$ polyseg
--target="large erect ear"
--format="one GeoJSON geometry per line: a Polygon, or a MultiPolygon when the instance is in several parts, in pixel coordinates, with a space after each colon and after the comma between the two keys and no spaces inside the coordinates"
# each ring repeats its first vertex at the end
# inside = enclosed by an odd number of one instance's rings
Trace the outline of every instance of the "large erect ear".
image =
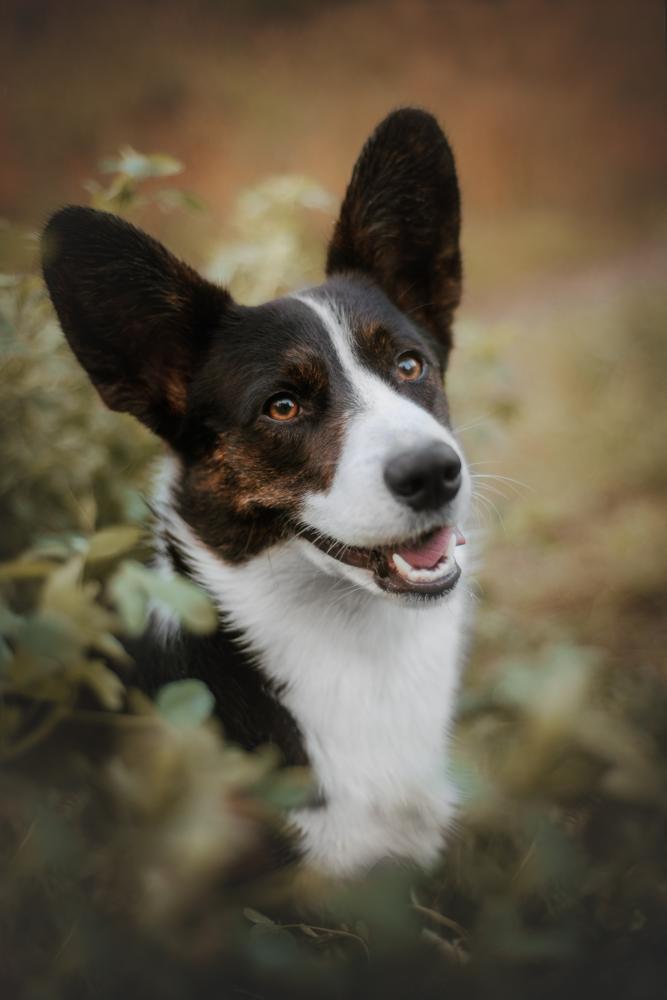
{"type": "Polygon", "coordinates": [[[67,207],[52,217],[42,237],[43,275],[68,343],[109,408],[129,412],[172,443],[177,443],[187,409],[188,389],[195,368],[204,357],[213,332],[231,303],[228,293],[204,280],[151,237],[114,215],[81,207],[67,207]]]}
{"type": "Polygon", "coordinates": [[[459,246],[460,202],[454,159],[448,142],[434,117],[418,109],[406,108],[394,112],[384,119],[367,141],[354,168],[328,252],[327,273],[360,272],[375,280],[395,304],[435,335],[445,350],[450,346],[452,313],[459,301],[461,288],[461,262],[459,246]]]}

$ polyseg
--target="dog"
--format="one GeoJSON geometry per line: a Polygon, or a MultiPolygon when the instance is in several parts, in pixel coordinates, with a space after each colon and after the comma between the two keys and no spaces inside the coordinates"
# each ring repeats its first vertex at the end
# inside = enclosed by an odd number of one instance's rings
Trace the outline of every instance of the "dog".
{"type": "Polygon", "coordinates": [[[453,153],[435,118],[420,109],[402,108],[388,115],[366,141],[354,168],[329,245],[324,283],[255,307],[239,306],[225,289],[210,283],[142,231],[110,213],[67,206],[51,217],[43,237],[43,272],[53,304],[69,345],[108,407],[132,414],[166,442],[167,454],[156,495],[158,560],[164,573],[182,572],[206,589],[219,610],[219,629],[210,637],[193,637],[166,620],[155,620],[137,657],[140,682],[150,693],[174,678],[201,677],[213,691],[226,737],[248,749],[273,742],[288,764],[309,764],[321,795],[316,803],[291,814],[306,862],[333,876],[353,876],[390,857],[428,867],[437,859],[456,811],[456,794],[448,769],[447,747],[467,630],[468,606],[463,529],[471,498],[471,475],[451,428],[443,381],[452,345],[452,317],[461,295],[460,198],[453,153]]]}

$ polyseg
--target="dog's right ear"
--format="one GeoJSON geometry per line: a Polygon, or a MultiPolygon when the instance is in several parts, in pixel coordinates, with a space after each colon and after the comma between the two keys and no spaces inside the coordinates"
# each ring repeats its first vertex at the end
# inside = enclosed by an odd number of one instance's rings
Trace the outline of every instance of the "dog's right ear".
{"type": "Polygon", "coordinates": [[[132,414],[172,444],[177,444],[185,421],[189,387],[195,370],[206,355],[213,334],[233,302],[226,291],[206,281],[147,234],[112,214],[81,207],[68,207],[52,216],[42,238],[42,260],[44,277],[57,314],[69,344],[108,407],[132,414]]]}
{"type": "Polygon", "coordinates": [[[456,170],[452,150],[436,119],[425,111],[408,107],[392,112],[382,121],[364,145],[353,171],[328,251],[327,275],[344,272],[365,274],[379,284],[396,306],[430,331],[446,355],[451,345],[452,316],[461,296],[460,201],[456,170]]]}

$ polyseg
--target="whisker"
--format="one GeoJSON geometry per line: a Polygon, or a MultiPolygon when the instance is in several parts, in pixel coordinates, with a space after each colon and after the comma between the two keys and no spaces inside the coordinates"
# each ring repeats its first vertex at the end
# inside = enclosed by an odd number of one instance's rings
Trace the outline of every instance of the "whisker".
{"type": "Polygon", "coordinates": [[[492,493],[497,496],[501,497],[504,500],[508,500],[511,498],[500,489],[488,483],[484,483],[482,484],[476,484],[479,492],[485,491],[488,493],[492,493]]]}
{"type": "Polygon", "coordinates": [[[474,493],[471,499],[474,506],[473,510],[478,516],[486,512],[487,506],[490,507],[489,501],[482,495],[478,493],[474,493]],[[484,510],[478,505],[483,503],[485,506],[484,510]]]}
{"type": "Polygon", "coordinates": [[[506,526],[503,518],[496,504],[489,498],[476,491],[472,496],[473,501],[477,501],[485,504],[486,508],[495,514],[503,529],[504,533],[506,533],[506,526]]]}
{"type": "Polygon", "coordinates": [[[478,492],[475,495],[476,499],[484,502],[496,515],[502,527],[504,533],[506,534],[507,531],[505,523],[501,513],[497,506],[489,497],[485,496],[478,492]]]}
{"type": "MultiPolygon", "coordinates": [[[[529,484],[504,475],[492,473],[471,473],[472,477],[476,479],[487,479],[499,481],[510,484],[516,487],[520,487],[534,493],[537,491],[529,484]]],[[[474,465],[478,465],[483,463],[474,463],[474,465]]],[[[475,467],[471,465],[468,467],[470,468],[475,467]]]]}
{"type": "Polygon", "coordinates": [[[459,434],[485,423],[489,423],[490,418],[488,414],[479,417],[464,425],[458,425],[452,428],[454,434],[459,434]]]}

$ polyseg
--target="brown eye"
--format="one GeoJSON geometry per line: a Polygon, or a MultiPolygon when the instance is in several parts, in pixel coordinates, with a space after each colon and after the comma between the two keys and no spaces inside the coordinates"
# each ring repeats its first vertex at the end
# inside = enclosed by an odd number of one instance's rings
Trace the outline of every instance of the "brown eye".
{"type": "Polygon", "coordinates": [[[396,362],[396,371],[400,380],[413,382],[419,380],[424,373],[426,368],[426,364],[419,355],[413,352],[406,352],[399,356],[396,362]]]}
{"type": "Polygon", "coordinates": [[[292,420],[299,414],[300,410],[299,404],[289,395],[278,394],[267,401],[264,412],[273,420],[285,422],[292,420]]]}

